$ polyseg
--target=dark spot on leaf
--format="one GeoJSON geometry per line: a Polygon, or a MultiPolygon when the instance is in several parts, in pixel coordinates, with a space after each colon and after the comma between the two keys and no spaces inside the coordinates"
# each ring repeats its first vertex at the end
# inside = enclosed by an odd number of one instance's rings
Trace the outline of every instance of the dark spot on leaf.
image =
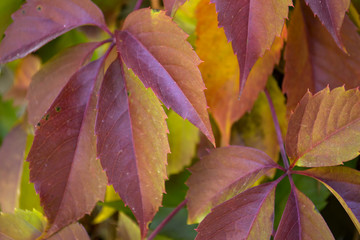
{"type": "Polygon", "coordinates": [[[42,10],[42,6],[40,5],[38,5],[37,8],[38,11],[41,11],[42,10]]]}
{"type": "Polygon", "coordinates": [[[127,90],[127,94],[129,97],[131,93],[128,91],[127,90]]]}
{"type": "Polygon", "coordinates": [[[39,128],[41,126],[40,122],[38,122],[37,125],[39,128]]]}
{"type": "Polygon", "coordinates": [[[61,107],[57,106],[59,107],[55,107],[55,110],[56,112],[60,112],[61,111],[61,107]]]}
{"type": "Polygon", "coordinates": [[[152,9],[152,12],[160,12],[160,9],[152,9]]]}
{"type": "Polygon", "coordinates": [[[26,11],[25,13],[25,10],[22,10],[22,14],[25,15],[26,11]]]}
{"type": "Polygon", "coordinates": [[[49,114],[48,113],[45,117],[46,122],[49,118],[49,114]]]}

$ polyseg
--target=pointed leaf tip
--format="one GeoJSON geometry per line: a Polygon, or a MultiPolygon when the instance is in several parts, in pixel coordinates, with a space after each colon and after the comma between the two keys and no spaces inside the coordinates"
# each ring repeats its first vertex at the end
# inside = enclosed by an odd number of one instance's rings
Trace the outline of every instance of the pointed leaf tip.
{"type": "Polygon", "coordinates": [[[171,108],[181,116],[187,119],[202,131],[214,146],[215,142],[207,110],[207,106],[204,91],[205,87],[198,67],[200,60],[190,45],[186,40],[187,36],[162,10],[154,15],[150,9],[143,9],[133,12],[127,17],[124,23],[122,31],[116,31],[117,48],[126,65],[133,70],[146,87],[151,87],[154,92],[167,108],[171,108]]]}
{"type": "Polygon", "coordinates": [[[5,36],[0,45],[0,64],[12,61],[16,59],[21,58],[38,49],[45,44],[66,32],[82,25],[95,25],[107,31],[107,29],[103,15],[100,9],[90,0],[73,0],[69,1],[59,0],[54,0],[50,1],[44,0],[33,0],[26,3],[16,12],[12,15],[14,22],[9,26],[5,32],[5,36]]]}

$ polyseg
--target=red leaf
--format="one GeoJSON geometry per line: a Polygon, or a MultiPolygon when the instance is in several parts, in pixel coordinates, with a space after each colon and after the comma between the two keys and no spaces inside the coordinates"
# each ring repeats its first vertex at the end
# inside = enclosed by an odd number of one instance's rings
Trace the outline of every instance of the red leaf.
{"type": "Polygon", "coordinates": [[[35,183],[35,190],[39,193],[44,211],[49,223],[44,237],[48,236],[80,218],[92,210],[97,201],[102,200],[105,194],[106,179],[99,163],[96,159],[96,140],[94,132],[96,112],[96,91],[102,76],[103,59],[102,58],[87,65],[74,74],[51,106],[44,117],[40,122],[35,134],[35,138],[27,159],[30,163],[30,180],[35,183]]]}
{"type": "Polygon", "coordinates": [[[225,33],[229,41],[232,41],[232,44],[234,52],[237,56],[240,68],[240,92],[242,92],[251,69],[255,63],[270,47],[276,36],[280,36],[284,24],[284,20],[288,15],[288,7],[293,4],[291,0],[269,0],[265,1],[249,0],[212,0],[212,2],[216,4],[216,9],[218,13],[219,27],[224,27],[225,33]]]}
{"type": "Polygon", "coordinates": [[[211,208],[231,198],[241,192],[252,186],[256,180],[262,176],[268,170],[278,166],[272,159],[263,152],[253,148],[238,146],[231,146],[227,147],[219,148],[213,150],[192,167],[189,169],[192,173],[187,182],[189,189],[187,193],[188,202],[189,220],[190,223],[199,222],[209,212],[211,208]]]}
{"type": "MultiPolygon", "coordinates": [[[[345,53],[337,46],[332,37],[321,23],[313,14],[303,1],[298,1],[296,5],[289,24],[288,35],[288,39],[285,54],[286,63],[285,68],[285,76],[283,84],[283,90],[287,95],[288,99],[287,106],[292,111],[308,89],[314,94],[329,85],[331,89],[345,85],[346,89],[354,88],[360,86],[360,46],[360,37],[357,32],[357,28],[353,24],[348,17],[345,17],[341,31],[341,36],[344,44],[349,54],[345,53]]],[[[344,0],[335,0],[340,2],[344,0]]]]}
{"type": "Polygon", "coordinates": [[[84,227],[78,223],[73,223],[75,224],[72,224],[63,229],[49,238],[47,239],[50,240],[65,240],[69,239],[84,240],[90,240],[90,239],[84,227]]]}
{"type": "Polygon", "coordinates": [[[98,107],[99,111],[97,116],[96,125],[98,156],[111,184],[124,202],[133,212],[139,223],[143,238],[146,236],[148,222],[151,221],[161,204],[163,194],[165,190],[164,181],[166,177],[166,160],[169,149],[167,138],[166,116],[159,101],[151,90],[144,87],[139,79],[127,69],[122,70],[120,62],[116,59],[107,71],[100,92],[98,107]]]}
{"type": "Polygon", "coordinates": [[[318,180],[324,184],[335,196],[342,205],[352,220],[358,231],[360,232],[360,172],[356,170],[346,167],[326,167],[322,168],[315,168],[311,169],[301,172],[297,172],[297,173],[309,176],[314,178],[318,180]]]}
{"type": "Polygon", "coordinates": [[[331,232],[323,218],[315,208],[314,204],[301,192],[294,187],[291,192],[289,197],[282,217],[280,222],[274,240],[295,240],[310,239],[325,240],[334,239],[331,232]]]}
{"type": "Polygon", "coordinates": [[[339,165],[343,162],[351,160],[359,155],[360,143],[360,93],[358,89],[354,89],[346,91],[342,86],[331,91],[327,88],[313,96],[309,93],[305,95],[290,118],[286,138],[286,151],[290,159],[292,166],[296,165],[306,167],[315,167],[339,165]]]}
{"type": "Polygon", "coordinates": [[[81,25],[95,25],[108,31],[102,13],[95,4],[88,0],[29,0],[19,10],[12,15],[14,21],[5,32],[5,36],[0,45],[0,64],[20,58],[38,49],[45,44],[66,32],[81,25]]]}
{"type": "Polygon", "coordinates": [[[274,204],[275,196],[275,188],[278,182],[277,180],[276,182],[266,183],[248,190],[214,208],[210,214],[200,223],[197,229],[198,233],[196,240],[209,240],[214,239],[218,240],[227,239],[270,239],[273,229],[274,204]]]}
{"type": "Polygon", "coordinates": [[[187,36],[164,12],[155,12],[149,9],[141,9],[130,14],[125,21],[123,27],[123,31],[116,31],[117,47],[120,54],[127,66],[133,70],[146,87],[151,87],[160,100],[169,108],[170,107],[181,116],[188,120],[201,130],[215,146],[214,139],[207,111],[205,95],[203,91],[205,87],[201,77],[200,72],[196,66],[201,62],[186,40],[187,36]]]}
{"type": "Polygon", "coordinates": [[[18,198],[21,176],[22,171],[23,167],[25,147],[26,143],[27,135],[23,125],[19,125],[14,127],[6,137],[0,149],[0,191],[0,207],[3,212],[13,212],[18,206],[18,198]]]}
{"type": "Polygon", "coordinates": [[[165,11],[166,9],[166,15],[171,16],[173,16],[178,8],[186,2],[186,0],[163,0],[164,6],[165,11]]]}
{"type": "Polygon", "coordinates": [[[44,65],[40,70],[32,79],[27,95],[28,102],[28,108],[27,108],[29,123],[33,125],[37,124],[44,115],[47,110],[74,73],[81,67],[92,52],[100,43],[84,43],[69,48],[59,54],[44,65]]]}
{"type": "Polygon", "coordinates": [[[323,1],[315,0],[305,0],[312,10],[319,18],[320,20],[325,26],[332,36],[337,44],[340,48],[345,50],[344,46],[341,39],[340,31],[344,18],[346,10],[348,9],[350,4],[350,0],[321,0],[323,1]]]}

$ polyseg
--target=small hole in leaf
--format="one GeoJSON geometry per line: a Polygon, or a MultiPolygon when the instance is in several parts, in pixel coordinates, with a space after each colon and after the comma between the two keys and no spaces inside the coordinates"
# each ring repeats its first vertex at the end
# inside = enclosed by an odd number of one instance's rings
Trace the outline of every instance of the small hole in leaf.
{"type": "Polygon", "coordinates": [[[40,4],[38,7],[37,5],[37,10],[40,11],[42,10],[42,6],[40,4]]]}
{"type": "Polygon", "coordinates": [[[49,118],[49,114],[48,114],[43,118],[47,121],[49,118]]]}
{"type": "Polygon", "coordinates": [[[61,111],[61,107],[57,106],[59,107],[55,107],[55,110],[56,112],[60,112],[61,111]]]}
{"type": "Polygon", "coordinates": [[[127,90],[127,94],[129,97],[131,93],[128,91],[127,90]]]}

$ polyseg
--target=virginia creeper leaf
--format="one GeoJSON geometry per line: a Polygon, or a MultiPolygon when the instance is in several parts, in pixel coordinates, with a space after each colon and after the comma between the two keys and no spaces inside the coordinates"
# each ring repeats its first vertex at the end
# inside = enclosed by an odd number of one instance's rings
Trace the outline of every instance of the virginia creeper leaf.
{"type": "Polygon", "coordinates": [[[292,189],[277,231],[274,239],[277,240],[288,240],[316,239],[323,240],[334,239],[332,234],[323,218],[315,208],[314,204],[301,192],[294,187],[292,189]]]}
{"type": "Polygon", "coordinates": [[[50,2],[46,0],[28,0],[21,8],[12,15],[14,22],[9,26],[5,32],[5,36],[0,45],[0,63],[8,62],[23,57],[39,48],[55,38],[72,29],[82,25],[91,24],[107,30],[103,15],[99,8],[89,0],[53,0],[50,2]]]}
{"type": "Polygon", "coordinates": [[[198,129],[194,127],[191,123],[183,119],[177,114],[173,111],[169,111],[168,115],[167,123],[169,130],[170,134],[168,136],[170,148],[171,153],[168,156],[167,174],[169,175],[178,173],[182,171],[185,167],[190,165],[192,159],[195,155],[196,151],[196,146],[199,141],[199,133],[198,129]]]}
{"type": "Polygon", "coordinates": [[[41,234],[45,227],[46,223],[46,219],[42,215],[42,214],[35,210],[31,211],[25,210],[15,209],[15,212],[13,214],[5,213],[0,213],[0,240],[34,240],[38,238],[41,234]]]}
{"type": "Polygon", "coordinates": [[[90,240],[90,239],[84,227],[78,223],[74,223],[66,227],[49,238],[47,239],[50,240],[66,240],[70,239],[83,240],[90,240]]]}
{"type": "Polygon", "coordinates": [[[350,4],[350,0],[325,0],[321,1],[317,0],[305,0],[315,14],[325,26],[332,36],[337,44],[340,48],[345,50],[342,42],[341,37],[340,31],[344,18],[346,10],[348,9],[350,4]]]}
{"type": "Polygon", "coordinates": [[[103,59],[101,58],[85,66],[73,75],[49,109],[44,117],[39,123],[35,134],[35,138],[27,159],[30,163],[30,181],[35,182],[35,188],[40,197],[48,223],[47,230],[44,237],[49,236],[64,227],[77,220],[92,210],[96,202],[103,199],[105,191],[106,179],[99,163],[96,159],[96,140],[94,132],[96,112],[96,91],[102,76],[103,59]]]}
{"type": "Polygon", "coordinates": [[[35,73],[38,72],[41,66],[41,62],[40,58],[34,55],[29,55],[24,58],[20,60],[19,64],[17,66],[15,73],[13,86],[4,96],[5,99],[13,99],[13,104],[16,105],[26,104],[25,98],[32,78],[35,73]]]}
{"type": "Polygon", "coordinates": [[[302,99],[290,118],[288,130],[286,138],[286,151],[290,159],[291,164],[300,166],[309,167],[331,166],[341,164],[354,158],[359,155],[360,143],[360,94],[358,89],[354,89],[346,91],[342,86],[331,91],[327,88],[314,95],[309,92],[302,99]]]}
{"type": "Polygon", "coordinates": [[[291,0],[270,0],[266,1],[250,0],[211,0],[211,2],[215,3],[218,14],[219,27],[223,27],[228,40],[232,42],[233,49],[237,57],[240,69],[240,85],[239,83],[240,93],[244,89],[246,81],[251,70],[258,58],[263,56],[266,50],[269,49],[276,36],[280,36],[280,34],[284,25],[284,20],[288,15],[288,7],[293,4],[291,0]]]}
{"type": "Polygon", "coordinates": [[[154,92],[167,108],[171,108],[181,116],[187,119],[202,131],[213,144],[215,144],[213,135],[206,107],[206,100],[203,91],[205,87],[197,66],[200,62],[198,57],[186,40],[187,36],[163,11],[155,12],[149,9],[141,9],[130,14],[125,21],[123,27],[123,31],[116,31],[117,48],[126,65],[134,71],[146,87],[151,87],[154,92]]]}
{"type": "Polygon", "coordinates": [[[125,68],[123,69],[119,59],[114,61],[107,71],[100,92],[98,107],[99,111],[97,116],[96,125],[98,156],[107,175],[109,182],[119,194],[124,203],[129,206],[139,223],[143,238],[147,233],[147,224],[151,221],[161,204],[163,194],[165,190],[164,180],[166,176],[166,160],[169,149],[167,138],[166,116],[158,100],[150,89],[146,89],[135,75],[125,68]]]}
{"type": "Polygon", "coordinates": [[[263,152],[257,149],[239,146],[230,146],[212,150],[209,154],[203,157],[200,161],[190,168],[192,174],[189,178],[187,182],[189,189],[187,193],[189,217],[188,223],[200,222],[205,215],[209,212],[211,208],[227,200],[250,187],[254,182],[270,169],[277,167],[277,164],[268,156],[263,152]]]}
{"type": "Polygon", "coordinates": [[[314,94],[329,85],[331,89],[345,85],[346,89],[354,88],[360,86],[360,49],[360,38],[354,25],[347,16],[344,19],[343,25],[340,32],[344,45],[347,50],[348,54],[344,53],[336,44],[331,36],[325,28],[306,5],[299,0],[296,5],[289,24],[288,35],[288,39],[285,54],[286,63],[285,68],[285,75],[283,85],[283,91],[287,94],[288,100],[287,105],[289,110],[293,110],[301,99],[308,89],[314,94]]]}
{"type": "Polygon", "coordinates": [[[74,46],[67,49],[62,52],[45,64],[43,66],[39,72],[34,75],[27,94],[28,106],[27,110],[30,124],[34,125],[38,123],[52,103],[69,80],[72,75],[79,69],[99,43],[85,43],[74,46]]]}
{"type": "Polygon", "coordinates": [[[209,0],[203,0],[198,4],[196,15],[198,20],[196,30],[197,39],[196,42],[196,51],[199,56],[204,62],[199,65],[206,87],[205,94],[210,110],[218,125],[222,135],[222,146],[228,145],[230,140],[230,132],[232,124],[236,121],[247,111],[251,109],[257,97],[259,92],[263,90],[267,81],[268,77],[273,71],[274,64],[278,63],[283,41],[278,38],[276,38],[270,50],[265,52],[264,56],[256,62],[244,87],[240,100],[238,96],[239,88],[239,68],[237,60],[230,43],[227,40],[223,29],[219,28],[216,16],[215,5],[209,4],[209,0]]]}
{"type": "Polygon", "coordinates": [[[165,11],[166,9],[166,15],[171,16],[173,16],[178,8],[186,2],[186,0],[163,0],[165,11]]]}
{"type": "Polygon", "coordinates": [[[1,146],[0,151],[0,207],[1,211],[6,212],[13,212],[16,207],[18,207],[19,200],[18,199],[21,176],[23,167],[25,146],[26,144],[27,134],[24,126],[21,124],[14,127],[7,136],[1,146]]]}
{"type": "Polygon", "coordinates": [[[278,182],[270,182],[252,188],[221,204],[214,208],[211,212],[199,225],[197,229],[198,233],[196,240],[227,239],[270,239],[273,229],[274,199],[275,201],[275,188],[278,182]]]}
{"type": "Polygon", "coordinates": [[[310,169],[299,173],[315,178],[321,182],[332,192],[342,205],[352,220],[358,231],[360,232],[360,172],[351,168],[345,167],[325,167],[321,168],[316,168],[310,169]]]}

